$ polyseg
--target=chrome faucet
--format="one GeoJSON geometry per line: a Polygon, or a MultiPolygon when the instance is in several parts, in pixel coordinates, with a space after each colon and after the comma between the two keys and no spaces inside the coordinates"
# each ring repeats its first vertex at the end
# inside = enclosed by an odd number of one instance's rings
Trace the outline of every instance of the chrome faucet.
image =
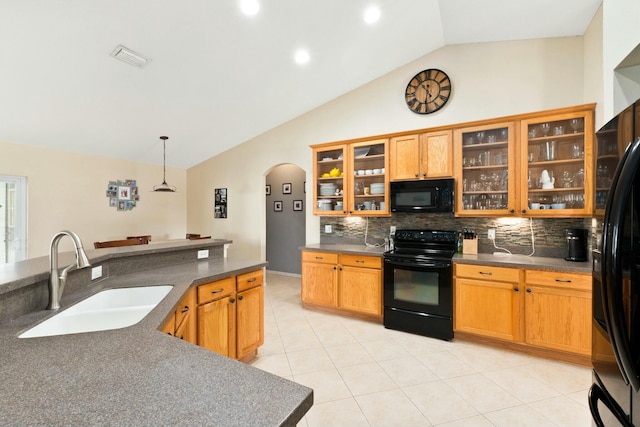
{"type": "Polygon", "coordinates": [[[49,304],[47,309],[52,310],[56,310],[60,308],[60,301],[66,282],[68,271],[74,266],[72,264],[63,269],[61,273],[58,272],[58,246],[59,242],[65,235],[71,238],[75,247],[76,267],[79,269],[92,266],[91,265],[85,252],[81,241],[78,235],[72,231],[64,230],[57,233],[52,239],[50,249],[50,267],[49,290],[49,304]]]}

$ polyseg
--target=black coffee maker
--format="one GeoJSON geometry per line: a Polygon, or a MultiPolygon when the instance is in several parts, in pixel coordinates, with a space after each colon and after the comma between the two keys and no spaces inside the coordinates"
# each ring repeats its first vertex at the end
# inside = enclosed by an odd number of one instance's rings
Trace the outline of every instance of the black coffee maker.
{"type": "Polygon", "coordinates": [[[588,237],[586,229],[571,228],[566,230],[567,248],[567,257],[564,259],[570,261],[582,262],[587,261],[587,245],[588,237]]]}

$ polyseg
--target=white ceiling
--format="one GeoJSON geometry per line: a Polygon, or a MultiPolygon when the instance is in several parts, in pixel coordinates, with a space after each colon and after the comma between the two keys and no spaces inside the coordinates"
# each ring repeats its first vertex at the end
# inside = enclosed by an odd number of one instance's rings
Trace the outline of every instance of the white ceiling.
{"type": "Polygon", "coordinates": [[[185,169],[277,126],[447,44],[583,35],[602,0],[263,0],[258,15],[245,17],[234,0],[0,0],[0,140],[157,164],[162,164],[162,135],[167,135],[167,165],[185,169]],[[108,56],[119,43],[153,59],[142,70],[108,56]],[[364,9],[375,3],[382,11],[379,22],[370,26],[362,21],[364,9]],[[301,46],[309,50],[312,59],[303,67],[293,62],[293,51],[301,46]]]}

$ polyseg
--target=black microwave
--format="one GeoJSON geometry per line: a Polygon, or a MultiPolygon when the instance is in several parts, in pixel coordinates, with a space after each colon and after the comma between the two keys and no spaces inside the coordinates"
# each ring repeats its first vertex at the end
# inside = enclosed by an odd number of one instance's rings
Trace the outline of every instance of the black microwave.
{"type": "Polygon", "coordinates": [[[394,181],[390,183],[390,204],[391,212],[454,212],[454,179],[448,179],[417,180],[409,181],[394,181]]]}

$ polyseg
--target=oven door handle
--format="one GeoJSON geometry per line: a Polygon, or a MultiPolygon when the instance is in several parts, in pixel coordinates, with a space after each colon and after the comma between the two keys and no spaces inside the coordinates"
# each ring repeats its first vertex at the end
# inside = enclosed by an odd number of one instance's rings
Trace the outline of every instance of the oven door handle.
{"type": "Polygon", "coordinates": [[[452,263],[443,261],[438,262],[426,263],[423,262],[419,263],[411,262],[407,262],[399,260],[385,258],[384,262],[391,264],[399,266],[415,267],[424,268],[448,268],[452,266],[452,263]]]}

